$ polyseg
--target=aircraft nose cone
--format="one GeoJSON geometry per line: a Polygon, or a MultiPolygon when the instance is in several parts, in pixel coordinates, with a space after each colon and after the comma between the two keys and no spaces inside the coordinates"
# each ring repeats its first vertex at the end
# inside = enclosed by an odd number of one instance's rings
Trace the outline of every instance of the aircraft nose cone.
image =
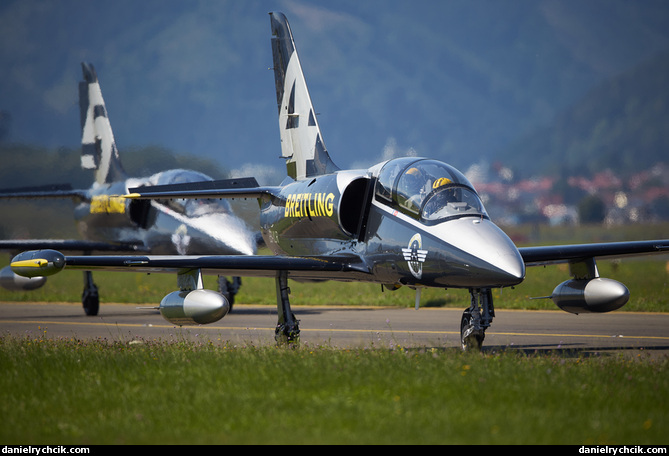
{"type": "Polygon", "coordinates": [[[499,286],[511,286],[519,284],[524,280],[525,274],[525,265],[520,255],[506,254],[499,254],[496,256],[491,254],[490,258],[481,258],[490,265],[485,274],[488,276],[487,280],[499,286]]]}
{"type": "Polygon", "coordinates": [[[464,262],[468,271],[467,277],[463,277],[463,285],[488,288],[505,287],[516,285],[522,282],[525,276],[525,264],[518,250],[508,236],[491,221],[484,219],[463,219],[446,222],[445,240],[458,250],[466,253],[467,258],[464,262]]]}
{"type": "Polygon", "coordinates": [[[481,227],[482,234],[479,248],[474,250],[475,256],[481,260],[480,268],[481,272],[481,280],[500,287],[517,285],[523,281],[525,276],[525,265],[521,256],[516,247],[504,232],[491,222],[487,221],[485,225],[481,227]]]}

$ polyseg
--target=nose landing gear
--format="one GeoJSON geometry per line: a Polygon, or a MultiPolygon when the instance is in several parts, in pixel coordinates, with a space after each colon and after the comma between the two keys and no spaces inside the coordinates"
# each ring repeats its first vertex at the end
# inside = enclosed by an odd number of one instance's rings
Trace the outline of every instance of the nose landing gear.
{"type": "Polygon", "coordinates": [[[485,331],[491,324],[494,317],[494,309],[491,289],[470,289],[471,299],[471,306],[463,312],[460,331],[461,339],[461,346],[464,351],[480,351],[485,337],[485,331]]]}

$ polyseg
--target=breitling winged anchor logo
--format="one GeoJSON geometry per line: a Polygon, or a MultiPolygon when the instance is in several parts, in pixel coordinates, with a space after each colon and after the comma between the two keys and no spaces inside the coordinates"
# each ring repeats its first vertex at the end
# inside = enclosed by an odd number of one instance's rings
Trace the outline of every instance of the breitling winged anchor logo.
{"type": "Polygon", "coordinates": [[[406,261],[413,276],[420,280],[422,276],[422,263],[425,261],[428,251],[422,249],[422,240],[421,235],[417,232],[410,240],[407,248],[402,248],[403,256],[406,261]]]}

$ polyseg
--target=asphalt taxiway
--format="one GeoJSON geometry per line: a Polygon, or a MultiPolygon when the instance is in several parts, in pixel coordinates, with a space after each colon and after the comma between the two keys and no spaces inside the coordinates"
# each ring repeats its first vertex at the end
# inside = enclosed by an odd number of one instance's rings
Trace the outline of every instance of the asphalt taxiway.
{"type": "MultiPolygon", "coordinates": [[[[188,340],[235,344],[273,344],[276,321],[276,307],[270,306],[236,305],[231,313],[218,322],[210,325],[176,327],[162,318],[157,310],[129,304],[101,304],[99,315],[94,317],[85,316],[79,303],[0,303],[0,336],[96,339],[115,341],[154,340],[188,340]]],[[[574,315],[559,311],[496,310],[496,316],[486,335],[484,351],[515,350],[530,352],[558,351],[569,354],[615,354],[669,356],[669,314],[628,312],[574,315]]],[[[462,309],[438,308],[405,308],[294,306],[293,310],[300,322],[302,344],[323,345],[341,348],[368,347],[420,347],[446,349],[459,347],[459,328],[462,309]]]]}

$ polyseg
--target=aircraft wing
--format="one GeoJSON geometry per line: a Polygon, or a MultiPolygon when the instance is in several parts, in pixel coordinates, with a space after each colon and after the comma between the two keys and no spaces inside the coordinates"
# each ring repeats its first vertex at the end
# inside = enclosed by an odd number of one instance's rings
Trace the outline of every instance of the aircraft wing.
{"type": "Polygon", "coordinates": [[[46,249],[57,250],[63,252],[143,252],[149,251],[141,244],[129,243],[114,243],[80,240],[37,239],[31,239],[27,240],[0,240],[0,251],[15,252],[29,250],[42,250],[46,249]]]}
{"type": "Polygon", "coordinates": [[[68,184],[56,184],[52,185],[6,189],[0,190],[0,199],[17,199],[21,198],[25,199],[38,198],[43,199],[76,198],[85,200],[87,197],[85,190],[74,189],[68,184]]]}
{"type": "MultiPolygon", "coordinates": [[[[278,271],[286,271],[289,278],[307,280],[328,280],[351,281],[371,278],[371,269],[361,257],[354,255],[303,256],[305,257],[274,255],[184,255],[92,255],[70,256],[54,250],[32,250],[19,254],[12,262],[12,268],[21,276],[53,275],[63,269],[96,270],[148,273],[182,273],[199,268],[203,274],[223,274],[247,277],[276,277],[278,271]]],[[[518,249],[527,266],[533,266],[559,263],[576,262],[591,258],[611,258],[669,253],[669,240],[659,240],[550,246],[524,247],[518,249]]],[[[24,241],[28,243],[39,241],[24,241]]]]}
{"type": "Polygon", "coordinates": [[[265,196],[278,196],[281,188],[277,187],[260,186],[254,177],[247,178],[229,179],[177,184],[160,185],[134,188],[129,189],[129,194],[124,196],[127,198],[137,199],[204,198],[259,198],[265,196]]]}
{"type": "Polygon", "coordinates": [[[653,240],[649,241],[637,241],[602,243],[567,245],[524,247],[518,249],[526,265],[532,266],[571,262],[591,258],[618,258],[628,256],[637,256],[655,254],[665,252],[669,253],[669,240],[653,240]]]}
{"type": "Polygon", "coordinates": [[[366,264],[356,255],[296,257],[267,255],[207,255],[203,256],[159,255],[154,256],[128,255],[98,255],[68,256],[54,250],[38,250],[21,253],[12,262],[12,268],[21,275],[34,276],[55,274],[63,269],[96,270],[149,273],[184,273],[199,268],[203,274],[223,274],[248,277],[276,277],[278,271],[286,271],[288,278],[308,280],[354,280],[363,276],[369,277],[370,271],[366,264]]]}

